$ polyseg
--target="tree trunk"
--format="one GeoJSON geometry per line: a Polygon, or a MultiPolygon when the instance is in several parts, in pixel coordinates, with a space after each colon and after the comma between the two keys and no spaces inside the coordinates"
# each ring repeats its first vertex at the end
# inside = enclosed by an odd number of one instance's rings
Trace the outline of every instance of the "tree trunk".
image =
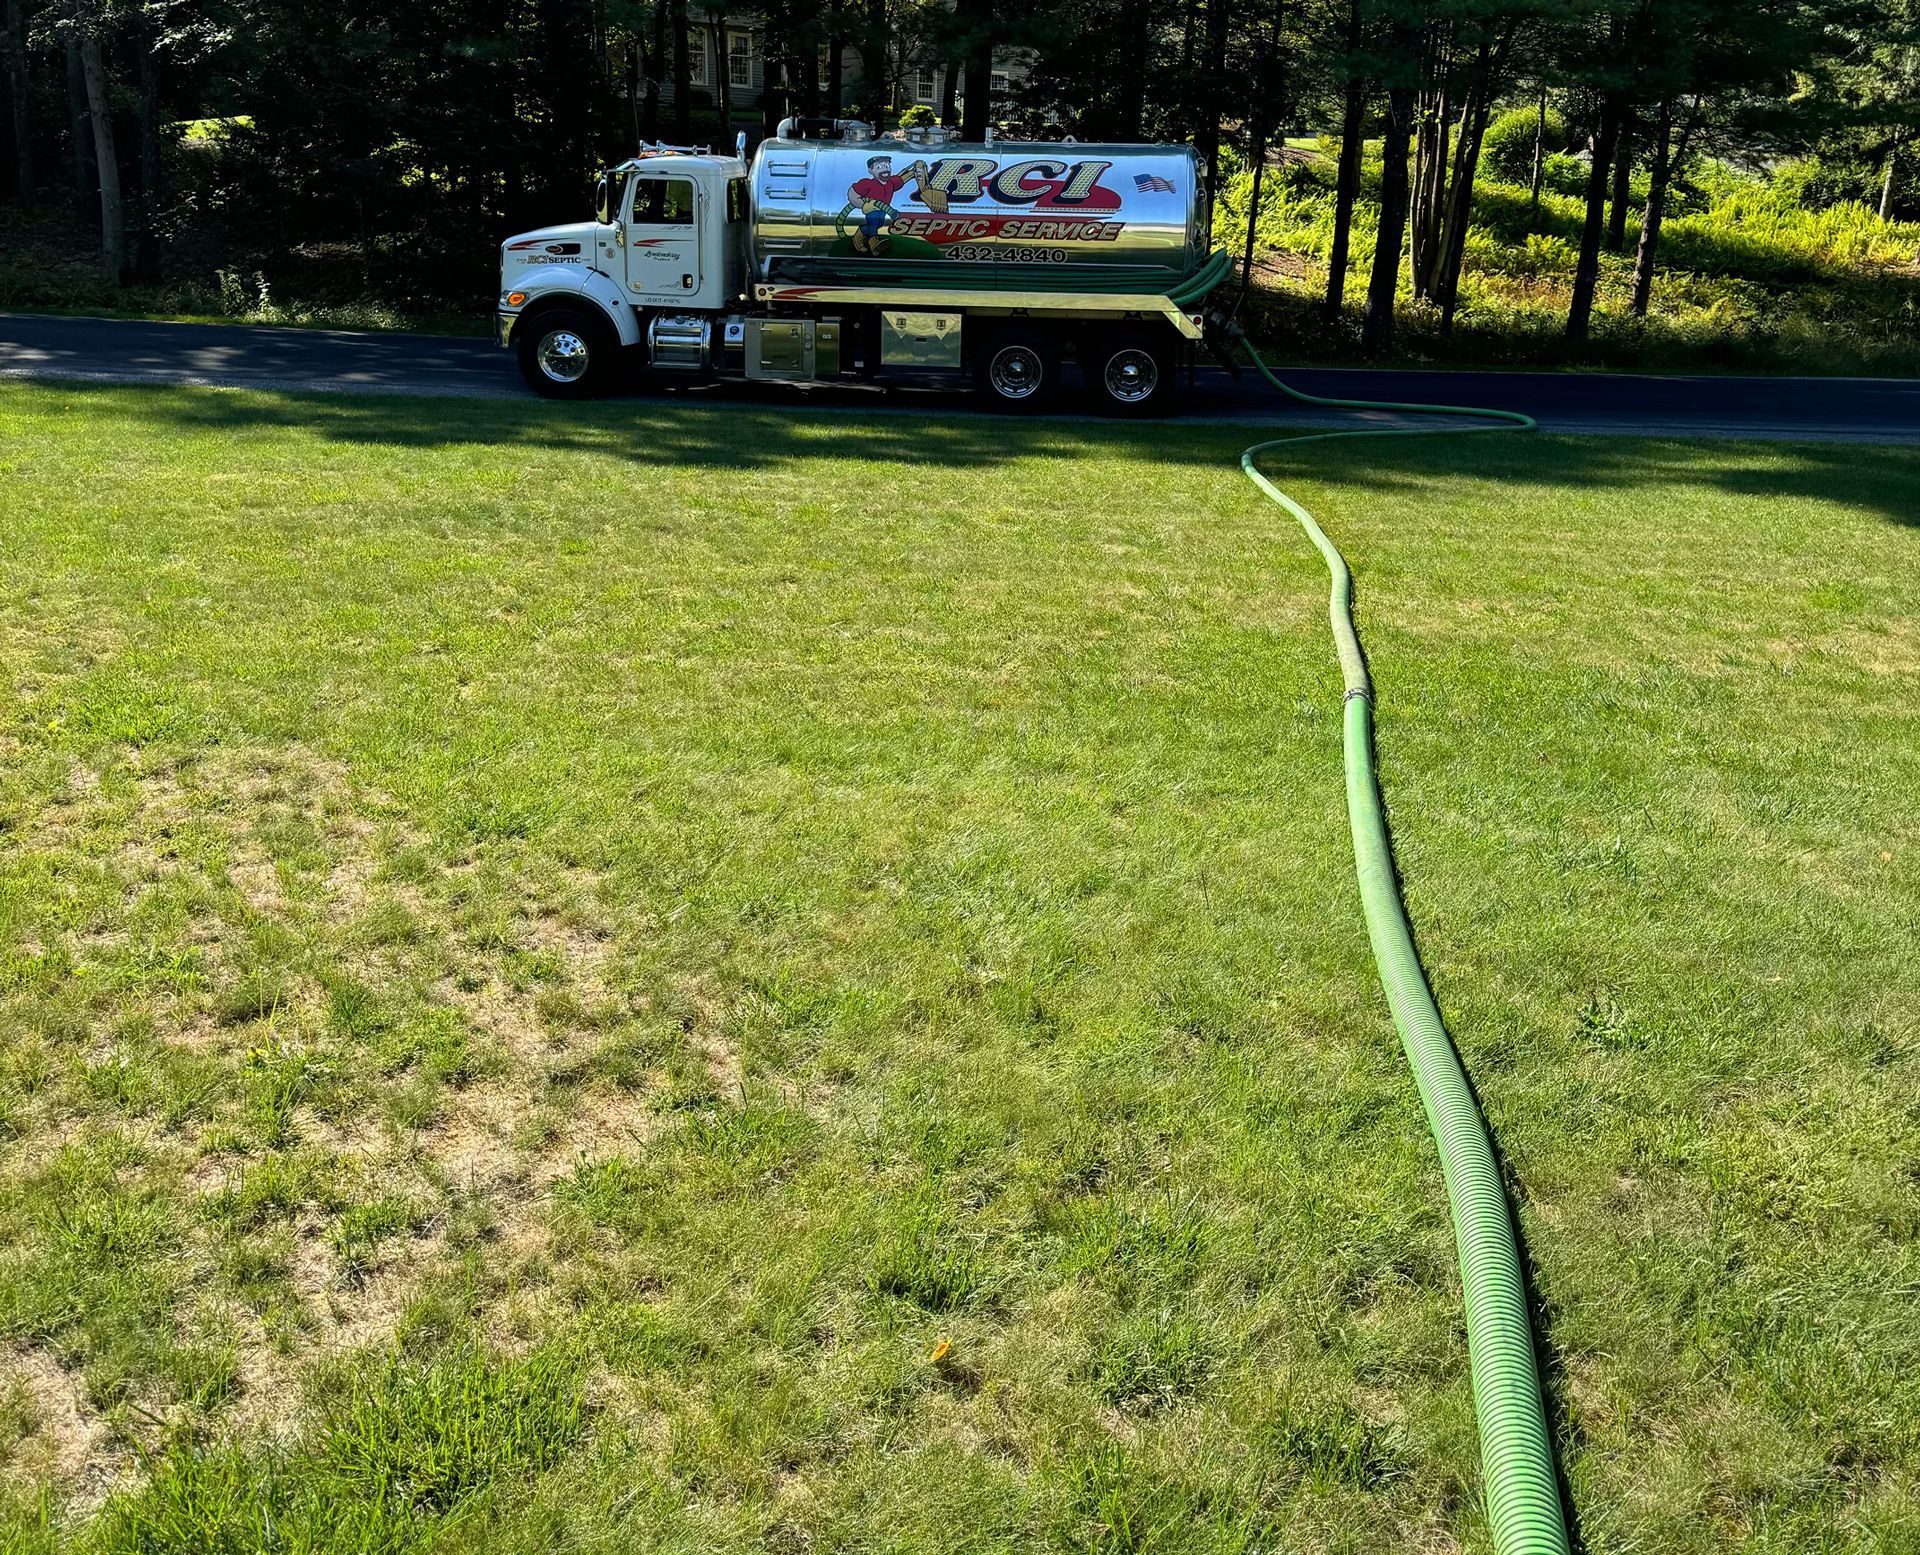
{"type": "Polygon", "coordinates": [[[1593,135],[1584,224],[1565,333],[1569,339],[1583,340],[1587,337],[1597,286],[1600,247],[1605,222],[1609,179],[1619,138],[1623,106],[1618,93],[1608,92],[1603,98],[1599,122],[1593,135]]]}
{"type": "Polygon", "coordinates": [[[1612,171],[1612,189],[1605,240],[1607,252],[1618,253],[1624,252],[1627,215],[1631,195],[1630,191],[1633,145],[1629,126],[1622,120],[1612,171]]]}
{"type": "Polygon", "coordinates": [[[993,0],[957,0],[956,15],[964,31],[966,43],[962,139],[974,143],[984,141],[991,120],[992,104],[992,68],[994,41],[993,0]]]}
{"type": "Polygon", "coordinates": [[[844,39],[836,35],[829,38],[827,46],[827,79],[824,109],[826,115],[837,120],[842,116],[844,89],[844,39]]]}
{"type": "Polygon", "coordinates": [[[108,279],[120,285],[127,280],[127,255],[123,199],[104,66],[99,37],[89,30],[81,35],[80,52],[95,155],[102,237],[102,267],[108,279]]]}
{"type": "Polygon", "coordinates": [[[761,101],[763,134],[770,137],[775,134],[781,121],[791,110],[791,65],[794,20],[790,5],[770,2],[761,8],[763,20],[763,75],[761,101]]]}
{"type": "Polygon", "coordinates": [[[1648,310],[1658,244],[1671,170],[1671,101],[1662,101],[1653,141],[1648,193],[1636,253],[1630,308],[1633,317],[1644,318],[1648,310]]]}
{"type": "Polygon", "coordinates": [[[1383,142],[1383,171],[1378,233],[1370,276],[1362,338],[1363,347],[1370,352],[1382,351],[1391,344],[1394,320],[1394,307],[1409,200],[1408,154],[1411,141],[1414,91],[1410,88],[1396,87],[1387,92],[1388,107],[1383,142]]]}
{"type": "Polygon", "coordinates": [[[1257,229],[1257,223],[1267,152],[1265,125],[1257,123],[1253,129],[1253,143],[1250,149],[1254,160],[1251,192],[1245,236],[1241,296],[1242,302],[1249,293],[1252,283],[1252,269],[1257,229]]]}
{"type": "Polygon", "coordinates": [[[1882,187],[1878,204],[1878,214],[1881,220],[1888,221],[1892,218],[1896,163],[1901,146],[1901,139],[1896,135],[1887,152],[1882,187]]]}
{"type": "Polygon", "coordinates": [[[958,128],[958,91],[962,65],[957,60],[949,59],[942,65],[942,85],[940,111],[940,122],[944,125],[958,128]]]}
{"type": "Polygon", "coordinates": [[[68,92],[70,169],[76,210],[84,214],[93,203],[95,194],[94,157],[90,120],[77,20],[70,11],[71,24],[63,28],[65,58],[68,92]]]}
{"type": "Polygon", "coordinates": [[[1196,150],[1205,173],[1209,195],[1209,232],[1212,211],[1217,204],[1220,186],[1220,121],[1224,107],[1226,58],[1230,20],[1230,0],[1206,0],[1204,49],[1197,105],[1198,115],[1195,138],[1196,150]]]}
{"type": "MultiPolygon", "coordinates": [[[[1363,148],[1366,82],[1356,76],[1347,82],[1343,113],[1341,150],[1338,164],[1335,211],[1324,310],[1328,320],[1338,320],[1343,310],[1350,244],[1352,212],[1359,186],[1363,148]]],[[[1358,21],[1358,4],[1352,6],[1352,21],[1358,21]]]]}
{"type": "Polygon", "coordinates": [[[816,40],[809,24],[804,25],[797,15],[790,13],[786,59],[787,57],[788,112],[796,116],[816,117],[819,110],[819,64],[816,40]]]}
{"type": "Polygon", "coordinates": [[[676,141],[683,144],[688,141],[691,129],[690,41],[686,0],[671,0],[668,5],[673,77],[673,132],[676,141]]]}
{"type": "Polygon", "coordinates": [[[722,145],[715,148],[725,155],[731,150],[731,123],[732,113],[729,42],[724,7],[714,7],[708,11],[708,33],[712,58],[713,98],[721,126],[722,145]]]}
{"type": "Polygon", "coordinates": [[[1438,251],[1439,229],[1438,215],[1445,188],[1445,169],[1451,142],[1450,104],[1444,89],[1422,93],[1416,136],[1410,215],[1410,248],[1412,291],[1415,298],[1423,300],[1427,297],[1438,251]]]}
{"type": "Polygon", "coordinates": [[[1411,144],[1411,169],[1408,202],[1408,221],[1407,244],[1412,275],[1412,291],[1416,299],[1421,293],[1421,264],[1424,212],[1431,158],[1431,95],[1423,89],[1416,93],[1411,144]]]}
{"type": "Polygon", "coordinates": [[[1445,242],[1445,215],[1450,191],[1449,167],[1454,145],[1453,125],[1447,114],[1449,105],[1444,97],[1437,104],[1434,124],[1428,129],[1425,168],[1416,167],[1414,206],[1414,240],[1412,258],[1412,293],[1417,299],[1431,300],[1445,242]]]}
{"type": "Polygon", "coordinates": [[[1255,65],[1255,101],[1249,105],[1248,118],[1253,174],[1246,232],[1241,300],[1250,292],[1259,207],[1271,132],[1284,121],[1283,86],[1280,70],[1280,42],[1287,0],[1275,0],[1270,34],[1255,65]]]}
{"type": "MultiPolygon", "coordinates": [[[[1148,48],[1130,47],[1121,50],[1114,88],[1111,133],[1109,138],[1127,143],[1142,141],[1147,91],[1148,48]]],[[[1121,38],[1144,40],[1151,35],[1152,15],[1142,0],[1123,0],[1116,20],[1121,38]]]]}
{"type": "Polygon", "coordinates": [[[878,120],[884,109],[883,97],[890,70],[891,42],[887,0],[867,0],[863,24],[857,44],[862,66],[861,97],[866,111],[878,120]]]}
{"type": "Polygon", "coordinates": [[[1476,51],[1461,112],[1456,145],[1444,203],[1440,212],[1441,236],[1430,287],[1431,296],[1440,304],[1442,334],[1450,332],[1457,306],[1458,287],[1475,190],[1477,171],[1485,134],[1495,104],[1502,91],[1502,77],[1517,28],[1508,25],[1497,38],[1483,39],[1476,51]]]}
{"type": "Polygon", "coordinates": [[[159,123],[158,51],[161,45],[159,27],[151,12],[142,11],[140,28],[138,73],[139,181],[139,216],[132,254],[132,271],[137,280],[151,283],[160,280],[160,244],[158,221],[162,192],[159,123]]]}
{"type": "Polygon", "coordinates": [[[660,106],[662,69],[668,53],[667,6],[660,2],[654,8],[651,46],[646,51],[642,66],[646,75],[642,113],[643,140],[656,143],[660,137],[660,106]]]}
{"type": "Polygon", "coordinates": [[[26,37],[26,21],[23,0],[5,0],[5,41],[7,57],[16,185],[19,201],[24,208],[32,205],[35,192],[35,177],[32,152],[31,79],[26,37]]]}
{"type": "Polygon", "coordinates": [[[1448,22],[1430,22],[1425,29],[1421,51],[1422,88],[1416,102],[1416,125],[1408,239],[1412,294],[1417,300],[1428,297],[1439,246],[1441,213],[1452,132],[1453,28],[1448,22]]]}
{"type": "Polygon", "coordinates": [[[761,118],[763,135],[770,138],[776,134],[780,123],[786,116],[788,97],[785,82],[786,61],[782,45],[777,45],[770,31],[762,52],[761,118]]]}
{"type": "Polygon", "coordinates": [[[644,85],[643,48],[640,38],[636,35],[630,43],[627,91],[631,133],[636,147],[643,137],[642,104],[645,91],[644,85]]]}
{"type": "Polygon", "coordinates": [[[1484,135],[1490,117],[1495,90],[1490,75],[1483,75],[1476,83],[1463,117],[1444,220],[1444,239],[1431,293],[1442,309],[1441,333],[1450,333],[1457,306],[1459,281],[1474,192],[1474,183],[1484,135]]]}
{"type": "Polygon", "coordinates": [[[1536,131],[1530,178],[1530,222],[1538,223],[1543,189],[1547,98],[1544,89],[1539,95],[1538,101],[1536,131]]]}

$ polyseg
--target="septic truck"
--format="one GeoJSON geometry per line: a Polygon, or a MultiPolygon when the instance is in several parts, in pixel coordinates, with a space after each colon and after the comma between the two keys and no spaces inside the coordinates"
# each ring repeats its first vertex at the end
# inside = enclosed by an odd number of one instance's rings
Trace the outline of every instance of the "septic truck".
{"type": "Polygon", "coordinates": [[[730,157],[702,148],[653,144],[598,178],[594,220],[522,233],[503,242],[496,334],[537,394],[582,399],[612,387],[637,367],[658,382],[732,380],[810,385],[966,376],[989,403],[1011,411],[1046,404],[1072,360],[1101,408],[1123,416],[1156,412],[1171,403],[1209,330],[1204,301],[1231,266],[1223,253],[1208,254],[1205,192],[1196,153],[1184,146],[992,141],[961,145],[935,127],[882,136],[860,121],[787,119],[747,164],[743,139],[730,157]]]}

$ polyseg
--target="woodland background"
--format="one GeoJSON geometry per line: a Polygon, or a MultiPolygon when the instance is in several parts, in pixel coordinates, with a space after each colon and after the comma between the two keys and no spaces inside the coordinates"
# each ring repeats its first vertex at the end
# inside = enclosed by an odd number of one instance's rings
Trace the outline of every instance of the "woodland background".
{"type": "Polygon", "coordinates": [[[0,209],[0,305],[374,327],[485,328],[501,236],[584,212],[594,171],[646,139],[754,141],[789,111],[900,119],[908,72],[943,67],[943,103],[905,114],[947,117],[970,138],[983,132],[1193,142],[1214,174],[1217,237],[1246,261],[1248,317],[1293,355],[1911,371],[1920,355],[1920,3],[1894,0],[1070,0],[1017,8],[1006,0],[873,0],[726,10],[756,28],[767,90],[750,110],[688,84],[687,30],[722,14],[687,0],[81,0],[5,0],[5,194],[0,209]],[[995,57],[1027,67],[996,96],[995,57]]]}

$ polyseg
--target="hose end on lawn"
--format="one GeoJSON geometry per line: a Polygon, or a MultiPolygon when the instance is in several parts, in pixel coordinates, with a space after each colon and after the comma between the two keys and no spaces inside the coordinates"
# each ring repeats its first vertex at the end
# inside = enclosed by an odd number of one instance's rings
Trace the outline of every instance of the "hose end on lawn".
{"type": "Polygon", "coordinates": [[[1516,412],[1430,405],[1333,399],[1305,394],[1279,381],[1249,344],[1246,353],[1269,383],[1295,401],[1320,407],[1481,417],[1474,427],[1364,428],[1259,443],[1242,453],[1242,469],[1249,479],[1296,520],[1326,563],[1330,579],[1329,620],[1345,684],[1343,740],[1347,802],[1362,908],[1378,973],[1439,1152],[1459,1257],[1488,1515],[1496,1555],[1568,1555],[1569,1541],[1553,1460],[1515,1231],[1488,1128],[1424,974],[1397,881],[1375,764],[1373,689],[1354,620],[1352,575],[1343,557],[1308,510],[1271,482],[1256,466],[1260,453],[1283,444],[1450,431],[1532,430],[1534,421],[1516,412]]]}

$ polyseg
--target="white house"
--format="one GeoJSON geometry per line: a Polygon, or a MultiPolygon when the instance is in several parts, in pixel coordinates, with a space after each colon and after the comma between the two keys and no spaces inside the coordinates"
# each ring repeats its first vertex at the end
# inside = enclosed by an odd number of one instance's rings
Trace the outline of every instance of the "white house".
{"type": "MultiPolygon", "coordinates": [[[[760,109],[765,77],[762,24],[757,9],[739,7],[695,16],[690,13],[688,31],[688,79],[694,113],[710,112],[718,105],[723,76],[727,102],[734,117],[746,118],[760,109]]],[[[898,88],[887,110],[897,112],[914,105],[940,109],[948,70],[936,61],[901,60],[898,88]]],[[[862,53],[849,42],[842,49],[842,103],[862,100],[865,81],[862,53]]],[[[997,101],[1010,92],[1026,71],[1016,50],[996,50],[992,89],[997,101]]],[[[675,94],[670,68],[661,83],[661,103],[670,107],[675,94]]],[[[818,68],[822,84],[829,78],[829,64],[823,49],[818,68]]],[[[956,81],[956,102],[964,102],[964,92],[956,81]]]]}

